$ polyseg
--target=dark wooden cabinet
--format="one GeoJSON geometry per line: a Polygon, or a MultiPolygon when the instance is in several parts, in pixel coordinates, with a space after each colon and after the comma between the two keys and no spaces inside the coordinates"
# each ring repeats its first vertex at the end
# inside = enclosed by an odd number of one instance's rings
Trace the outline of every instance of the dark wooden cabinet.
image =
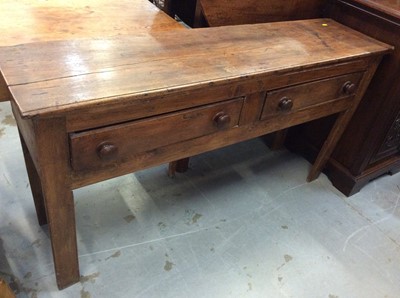
{"type": "Polygon", "coordinates": [[[321,12],[324,6],[325,0],[289,0],[285,1],[277,0],[265,0],[261,1],[257,0],[152,0],[156,2],[170,3],[167,6],[171,8],[173,14],[175,14],[188,25],[192,27],[212,27],[219,26],[282,21],[305,19],[317,18],[321,16],[321,12]]]}
{"type": "MultiPolygon", "coordinates": [[[[358,109],[330,159],[326,172],[335,187],[348,196],[357,192],[369,181],[383,174],[399,172],[400,166],[400,29],[400,1],[395,1],[333,0],[327,2],[325,15],[374,38],[394,46],[395,50],[392,54],[385,57],[377,71],[358,109]]],[[[333,119],[323,119],[295,128],[290,132],[286,144],[289,148],[304,155],[309,159],[312,160],[330,128],[333,119]]]]}

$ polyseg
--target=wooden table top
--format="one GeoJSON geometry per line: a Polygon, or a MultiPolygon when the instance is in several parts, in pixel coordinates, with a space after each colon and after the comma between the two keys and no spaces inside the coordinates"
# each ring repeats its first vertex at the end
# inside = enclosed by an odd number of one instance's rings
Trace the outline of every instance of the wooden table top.
{"type": "Polygon", "coordinates": [[[328,19],[317,19],[291,22],[272,23],[196,29],[121,37],[35,43],[11,47],[0,48],[1,69],[22,116],[28,117],[60,114],[81,108],[103,104],[127,103],[155,96],[162,96],[172,92],[204,87],[210,84],[217,85],[261,74],[273,75],[277,72],[289,71],[344,61],[374,53],[388,52],[391,47],[370,38],[328,19]]]}
{"type": "Polygon", "coordinates": [[[134,34],[138,32],[150,33],[156,31],[183,29],[181,25],[161,11],[147,0],[121,0],[117,1],[103,0],[53,0],[49,1],[39,0],[0,0],[0,7],[1,14],[0,23],[1,32],[0,37],[0,46],[6,46],[41,41],[99,37],[127,34],[134,34]]]}
{"type": "MultiPolygon", "coordinates": [[[[101,0],[53,0],[49,1],[41,0],[0,0],[0,7],[1,14],[0,23],[1,32],[0,37],[0,46],[10,46],[35,42],[41,42],[55,40],[64,40],[112,36],[130,34],[146,33],[150,34],[155,31],[180,30],[185,28],[152,4],[147,0],[123,0],[119,1],[101,0]]],[[[7,88],[0,77],[0,102],[8,99],[7,88]]]]}

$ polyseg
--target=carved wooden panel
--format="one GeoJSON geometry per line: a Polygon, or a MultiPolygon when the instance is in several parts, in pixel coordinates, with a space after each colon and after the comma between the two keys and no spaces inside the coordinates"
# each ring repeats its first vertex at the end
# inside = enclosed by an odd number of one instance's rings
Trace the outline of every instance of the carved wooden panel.
{"type": "Polygon", "coordinates": [[[400,147],[400,113],[399,113],[396,118],[388,132],[386,137],[382,145],[379,149],[377,153],[374,157],[372,161],[373,162],[391,155],[395,154],[399,151],[400,147]]]}

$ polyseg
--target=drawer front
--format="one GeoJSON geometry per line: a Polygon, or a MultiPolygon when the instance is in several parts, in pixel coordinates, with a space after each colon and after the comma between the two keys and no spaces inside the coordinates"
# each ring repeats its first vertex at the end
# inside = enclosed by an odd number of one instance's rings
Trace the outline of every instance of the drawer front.
{"type": "Polygon", "coordinates": [[[282,114],[287,114],[302,110],[312,106],[329,102],[329,101],[345,97],[353,96],[356,92],[363,73],[352,73],[354,74],[345,75],[294,86],[282,89],[275,90],[267,92],[265,102],[261,116],[261,120],[267,119],[274,116],[282,114]]]}
{"type": "Polygon", "coordinates": [[[73,169],[77,171],[86,171],[99,169],[104,167],[115,166],[128,161],[136,154],[141,153],[172,144],[178,143],[187,140],[206,135],[234,127],[238,125],[244,98],[237,98],[224,102],[182,111],[112,126],[78,133],[70,133],[70,139],[71,161],[73,169]]]}

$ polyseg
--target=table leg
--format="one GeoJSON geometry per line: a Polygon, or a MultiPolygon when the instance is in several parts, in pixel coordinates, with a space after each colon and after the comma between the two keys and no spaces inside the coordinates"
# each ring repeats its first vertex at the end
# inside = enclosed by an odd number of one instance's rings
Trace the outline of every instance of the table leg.
{"type": "Polygon", "coordinates": [[[325,165],[330,157],[336,145],[350,120],[352,115],[352,111],[346,110],[348,111],[341,112],[338,117],[328,136],[323,145],[313,165],[311,168],[306,181],[310,182],[318,178],[319,175],[325,165]]]}
{"type": "Polygon", "coordinates": [[[349,109],[340,113],[321,149],[308,175],[307,180],[309,183],[317,178],[330,157],[335,147],[346,128],[351,119],[369,84],[382,58],[381,56],[377,56],[372,58],[362,80],[359,84],[358,92],[356,94],[353,100],[353,106],[349,109]]]}
{"type": "Polygon", "coordinates": [[[30,184],[32,194],[34,202],[39,225],[43,225],[47,224],[47,218],[44,199],[41,185],[39,175],[34,164],[30,153],[26,145],[25,141],[21,133],[19,134],[26,167],[30,184]]]}
{"type": "Polygon", "coordinates": [[[273,133],[272,138],[271,144],[269,146],[272,151],[280,150],[283,149],[287,134],[289,129],[287,128],[286,128],[273,133]]]}
{"type": "Polygon", "coordinates": [[[189,166],[189,158],[185,158],[183,159],[182,159],[175,161],[169,163],[168,176],[170,177],[174,177],[176,172],[181,173],[183,173],[187,171],[189,166]]]}
{"type": "Polygon", "coordinates": [[[75,222],[75,216],[73,195],[71,187],[70,175],[69,156],[68,135],[65,128],[65,120],[62,118],[39,120],[35,122],[35,136],[42,189],[44,196],[52,247],[55,270],[58,288],[62,289],[79,281],[79,270],[75,222]]]}

